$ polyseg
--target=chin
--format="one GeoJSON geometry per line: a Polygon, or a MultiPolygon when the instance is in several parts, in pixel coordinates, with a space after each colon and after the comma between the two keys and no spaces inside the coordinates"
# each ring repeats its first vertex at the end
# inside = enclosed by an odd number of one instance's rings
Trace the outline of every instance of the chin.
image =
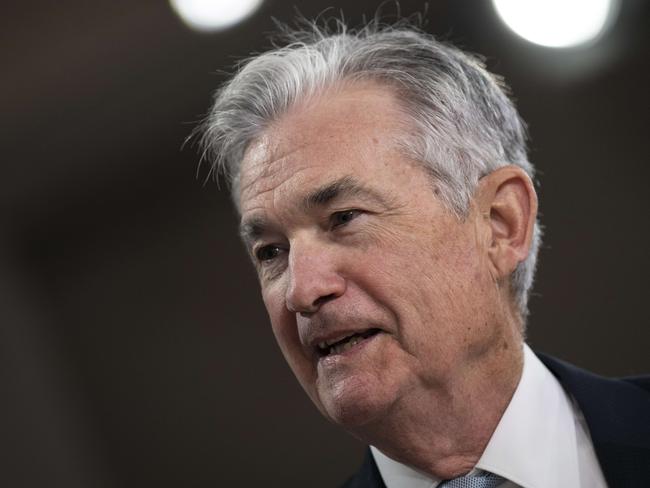
{"type": "Polygon", "coordinates": [[[374,388],[367,383],[351,380],[336,385],[336,388],[319,389],[318,396],[320,404],[319,408],[328,419],[335,424],[340,426],[347,430],[354,430],[374,422],[386,415],[393,402],[382,388],[374,388]]]}

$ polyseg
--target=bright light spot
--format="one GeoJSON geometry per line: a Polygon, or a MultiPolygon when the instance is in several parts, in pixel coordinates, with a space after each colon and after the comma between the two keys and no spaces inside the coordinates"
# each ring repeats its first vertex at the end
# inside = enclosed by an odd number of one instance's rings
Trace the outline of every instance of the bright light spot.
{"type": "Polygon", "coordinates": [[[261,4],[263,0],[170,0],[171,5],[174,10],[187,25],[196,30],[205,31],[216,31],[225,29],[242,21],[254,12],[261,4]]]}
{"type": "Polygon", "coordinates": [[[618,10],[619,2],[612,0],[493,0],[494,7],[501,18],[515,33],[531,42],[541,45],[555,48],[576,46],[594,40],[602,34],[613,20],[618,10]]]}

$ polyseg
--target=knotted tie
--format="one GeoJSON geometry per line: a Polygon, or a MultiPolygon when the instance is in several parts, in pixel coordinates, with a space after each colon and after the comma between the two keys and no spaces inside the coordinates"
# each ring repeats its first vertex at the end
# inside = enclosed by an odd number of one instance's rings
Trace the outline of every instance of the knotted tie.
{"type": "Polygon", "coordinates": [[[466,476],[455,478],[450,480],[444,481],[438,485],[438,488],[495,488],[501,484],[505,479],[492,473],[484,472],[480,474],[472,476],[466,476]]]}

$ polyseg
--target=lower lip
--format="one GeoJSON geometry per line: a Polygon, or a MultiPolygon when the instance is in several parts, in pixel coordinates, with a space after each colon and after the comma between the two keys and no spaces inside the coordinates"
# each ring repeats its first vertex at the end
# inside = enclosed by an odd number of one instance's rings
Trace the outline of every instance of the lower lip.
{"type": "Polygon", "coordinates": [[[377,333],[360,341],[348,349],[340,353],[333,353],[319,358],[319,363],[323,366],[333,365],[343,360],[347,360],[360,353],[369,345],[375,341],[383,332],[377,332],[377,333]]]}

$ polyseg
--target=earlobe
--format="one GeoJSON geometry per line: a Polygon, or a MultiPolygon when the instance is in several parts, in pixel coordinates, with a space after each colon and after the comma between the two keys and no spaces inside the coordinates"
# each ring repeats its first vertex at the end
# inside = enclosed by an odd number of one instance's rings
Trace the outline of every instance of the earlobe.
{"type": "Polygon", "coordinates": [[[497,279],[501,279],[510,275],[514,270],[518,263],[526,259],[531,244],[534,225],[537,213],[537,197],[532,182],[528,176],[521,168],[511,165],[499,169],[482,178],[479,184],[478,203],[488,225],[489,238],[488,249],[488,255],[497,279]]]}

